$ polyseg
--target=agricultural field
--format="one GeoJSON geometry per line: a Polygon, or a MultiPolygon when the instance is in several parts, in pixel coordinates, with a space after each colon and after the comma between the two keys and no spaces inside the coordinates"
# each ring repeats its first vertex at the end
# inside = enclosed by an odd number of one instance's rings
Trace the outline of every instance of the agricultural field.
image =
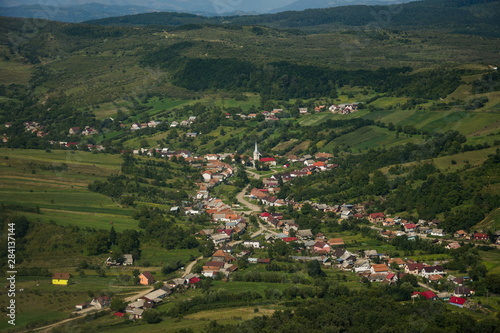
{"type": "Polygon", "coordinates": [[[137,228],[137,222],[130,217],[133,210],[121,207],[108,197],[88,191],[87,185],[96,180],[103,180],[109,175],[118,173],[120,169],[121,159],[119,155],[99,154],[77,151],[54,150],[49,152],[40,150],[22,150],[0,149],[0,201],[5,205],[19,205],[32,209],[39,209],[40,214],[25,212],[27,216],[45,222],[54,222],[58,224],[109,230],[112,224],[118,231],[137,228]]]}

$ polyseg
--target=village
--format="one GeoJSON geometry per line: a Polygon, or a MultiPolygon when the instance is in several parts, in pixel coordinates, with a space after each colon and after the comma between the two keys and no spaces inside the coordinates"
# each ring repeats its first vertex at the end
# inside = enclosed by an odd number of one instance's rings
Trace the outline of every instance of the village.
{"type": "MultiPolygon", "coordinates": [[[[144,129],[155,129],[160,125],[165,124],[169,128],[188,128],[193,124],[197,122],[197,116],[191,116],[186,119],[180,120],[174,120],[169,123],[159,120],[151,120],[144,122],[135,122],[128,124],[121,122],[119,124],[120,129],[135,132],[144,129]]],[[[339,104],[334,104],[330,106],[322,105],[315,107],[312,113],[308,108],[304,107],[298,108],[298,116],[306,116],[315,113],[323,112],[327,110],[332,113],[346,115],[357,111],[360,103],[356,102],[355,103],[339,104]]],[[[237,113],[235,117],[245,120],[254,120],[261,116],[264,121],[279,121],[284,112],[284,109],[274,109],[271,111],[262,111],[259,113],[237,113]]],[[[104,151],[105,147],[100,144],[86,144],[84,147],[80,142],[74,141],[63,141],[49,140],[48,143],[52,146],[63,148],[85,149],[91,151],[104,151]]],[[[89,126],[80,127],[76,126],[68,129],[67,137],[72,138],[90,137],[101,133],[96,127],[89,126]]],[[[49,133],[44,125],[34,121],[23,122],[25,132],[34,134],[38,138],[45,138],[49,133]]],[[[1,142],[5,144],[9,142],[9,136],[3,132],[1,142]]],[[[191,138],[195,138],[200,134],[196,132],[187,132],[186,137],[191,138]]],[[[4,128],[8,129],[12,127],[13,123],[12,121],[4,123],[4,128]]],[[[225,117],[229,119],[233,117],[230,113],[225,113],[225,117]]],[[[108,118],[113,122],[116,121],[112,118],[108,118]]]]}
{"type": "MultiPolygon", "coordinates": [[[[457,306],[474,308],[476,304],[471,299],[475,291],[467,286],[468,276],[453,276],[442,267],[444,263],[439,261],[417,262],[409,258],[393,257],[374,249],[350,250],[344,239],[335,234],[313,233],[311,229],[303,228],[293,219],[285,219],[284,208],[299,211],[306,205],[316,211],[337,219],[339,224],[343,221],[361,221],[387,241],[403,236],[408,240],[429,239],[449,250],[459,249],[464,243],[484,245],[500,245],[500,231],[494,233],[494,239],[487,233],[458,230],[452,234],[446,234],[438,220],[420,220],[412,222],[398,216],[389,216],[381,212],[367,213],[367,203],[346,203],[334,205],[314,202],[297,202],[279,197],[282,184],[291,183],[296,179],[342,167],[335,163],[333,154],[322,152],[311,155],[263,156],[256,142],[252,156],[244,155],[237,161],[235,153],[225,153],[198,155],[188,150],[161,148],[141,148],[130,151],[133,155],[180,160],[200,170],[200,177],[189,204],[171,207],[170,213],[182,216],[208,215],[214,226],[197,231],[196,238],[212,242],[215,249],[210,258],[198,258],[192,264],[203,262],[197,273],[190,270],[181,271],[181,276],[167,281],[158,281],[150,271],[143,271],[137,276],[139,285],[155,287],[135,299],[129,299],[124,310],[115,312],[114,316],[135,320],[142,319],[144,311],[154,307],[176,291],[200,287],[204,279],[223,279],[230,281],[232,275],[239,269],[238,264],[242,260],[250,265],[271,265],[273,260],[262,251],[279,242],[289,245],[295,252],[288,257],[295,262],[306,263],[316,260],[322,268],[352,273],[358,277],[360,283],[396,284],[400,280],[408,281],[407,276],[413,276],[426,291],[414,291],[411,297],[420,297],[430,300],[440,299],[457,306]],[[241,192],[242,198],[237,205],[212,196],[213,190],[227,182],[241,166],[262,182],[262,187],[247,187],[241,192]],[[440,292],[429,285],[442,283],[452,285],[453,289],[440,292]],[[263,167],[270,172],[263,177],[253,171],[263,167]],[[248,221],[253,218],[254,224],[248,221]]],[[[79,314],[109,308],[113,297],[104,295],[92,298],[88,303],[76,304],[75,309],[79,314]]],[[[358,103],[315,107],[314,112],[328,111],[333,113],[346,114],[358,111],[358,103]]],[[[259,113],[237,114],[238,118],[251,120],[260,117],[267,121],[278,121],[283,109],[276,109],[259,113]]],[[[51,145],[69,148],[105,151],[104,146],[91,144],[81,147],[79,142],[63,141],[49,141],[51,145]]],[[[152,120],[144,123],[120,124],[121,129],[135,132],[147,128],[155,128],[163,122],[152,120]]],[[[68,129],[68,138],[74,138],[99,134],[98,130],[89,126],[68,129]]],[[[125,254],[122,261],[108,259],[103,263],[109,268],[134,265],[134,259],[131,254],[125,254]]],[[[47,136],[43,126],[35,122],[27,122],[24,129],[41,137],[47,136]]],[[[53,285],[68,285],[72,277],[67,273],[54,273],[52,279],[53,285]]],[[[192,116],[184,120],[168,123],[169,128],[183,127],[188,128],[197,121],[197,117],[192,116]]],[[[306,116],[310,111],[306,108],[299,108],[299,116],[306,116]]],[[[186,132],[187,137],[196,138],[200,133],[186,132]]],[[[234,117],[227,112],[226,118],[234,117]]]]}
{"type": "MultiPolygon", "coordinates": [[[[440,220],[418,220],[415,224],[397,216],[388,216],[381,212],[365,214],[365,204],[347,204],[331,205],[308,202],[299,203],[276,197],[280,191],[279,184],[291,182],[298,177],[306,177],[314,173],[327,171],[341,166],[332,163],[333,155],[326,153],[318,153],[314,155],[288,156],[288,163],[279,167],[274,157],[262,157],[256,142],[253,154],[247,161],[254,166],[259,163],[281,170],[292,170],[276,173],[262,179],[263,188],[245,188],[242,193],[244,199],[238,204],[227,204],[222,199],[211,196],[210,191],[234,175],[236,166],[233,154],[207,154],[199,157],[188,151],[171,151],[167,148],[134,150],[132,154],[162,157],[170,159],[176,157],[200,168],[201,179],[191,205],[172,207],[169,212],[186,216],[208,214],[214,227],[199,230],[196,237],[212,242],[215,249],[210,258],[199,258],[192,263],[191,268],[198,262],[202,262],[201,269],[196,272],[185,270],[180,277],[165,281],[157,281],[150,271],[142,271],[138,277],[140,285],[149,286],[155,285],[155,289],[129,302],[123,312],[115,312],[114,316],[140,320],[144,311],[154,307],[176,291],[199,287],[206,278],[231,280],[231,275],[239,269],[238,262],[242,260],[250,265],[272,265],[272,258],[262,255],[262,251],[279,242],[290,245],[296,253],[290,256],[291,260],[303,263],[317,261],[323,269],[330,269],[357,274],[360,283],[398,284],[398,280],[409,281],[408,276],[413,276],[420,286],[428,290],[423,292],[414,291],[411,297],[421,297],[428,300],[440,299],[459,307],[477,308],[477,304],[471,300],[475,291],[467,286],[468,276],[453,276],[444,269],[441,261],[417,262],[409,258],[393,257],[373,249],[361,250],[350,250],[343,238],[321,233],[314,234],[310,229],[303,229],[294,219],[285,219],[279,207],[290,207],[295,210],[301,210],[306,203],[314,210],[337,217],[338,221],[363,221],[387,241],[403,235],[408,241],[426,237],[447,249],[459,249],[465,242],[480,245],[492,245],[489,234],[477,232],[469,234],[462,229],[449,236],[439,226],[440,220]],[[429,286],[444,283],[453,286],[452,290],[439,291],[429,286]],[[249,226],[249,218],[256,218],[257,224],[249,226]],[[243,207],[249,204],[253,208],[249,211],[243,207]],[[257,225],[258,230],[251,233],[257,225]]],[[[108,296],[95,297],[88,303],[75,305],[77,311],[99,310],[109,307],[111,300],[108,296]]],[[[132,266],[134,261],[130,254],[126,254],[120,263],[109,259],[105,263],[107,267],[132,266]]],[[[53,284],[68,284],[70,276],[66,273],[54,273],[53,284]]],[[[500,231],[494,234],[496,245],[500,244],[500,231]]]]}

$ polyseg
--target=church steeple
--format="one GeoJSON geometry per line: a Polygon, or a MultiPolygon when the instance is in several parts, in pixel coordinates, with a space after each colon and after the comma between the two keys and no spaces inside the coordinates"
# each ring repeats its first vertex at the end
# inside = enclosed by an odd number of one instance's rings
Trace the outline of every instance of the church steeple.
{"type": "Polygon", "coordinates": [[[260,160],[261,154],[258,150],[257,142],[255,142],[255,148],[253,154],[253,164],[255,168],[256,162],[260,160]]]}

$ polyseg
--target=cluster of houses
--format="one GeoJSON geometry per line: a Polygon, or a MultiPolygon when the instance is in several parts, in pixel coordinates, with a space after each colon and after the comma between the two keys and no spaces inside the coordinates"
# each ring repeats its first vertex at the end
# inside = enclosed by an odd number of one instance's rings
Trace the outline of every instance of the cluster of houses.
{"type": "MultiPolygon", "coordinates": [[[[285,199],[279,199],[275,196],[280,190],[280,182],[285,183],[293,181],[293,179],[310,175],[316,172],[321,172],[330,170],[339,166],[329,162],[333,155],[326,153],[317,153],[314,157],[310,155],[305,155],[301,157],[293,156],[288,156],[288,161],[291,163],[302,163],[303,167],[297,170],[276,174],[263,179],[264,188],[253,188],[250,192],[250,198],[258,200],[263,204],[267,206],[284,206],[289,204],[298,205],[285,199]]],[[[274,158],[261,158],[256,146],[254,154],[254,160],[259,159],[260,162],[275,166],[276,162],[274,158]]],[[[289,167],[291,165],[286,163],[285,167],[289,167]]]]}
{"type": "Polygon", "coordinates": [[[204,229],[199,232],[200,236],[205,237],[213,242],[215,246],[218,246],[226,243],[232,240],[234,234],[241,235],[247,230],[247,221],[230,206],[222,202],[222,199],[212,198],[207,198],[202,201],[205,212],[211,216],[213,223],[217,224],[217,228],[212,228],[204,229]]]}
{"type": "Polygon", "coordinates": [[[349,114],[358,111],[358,107],[359,103],[355,102],[355,103],[346,104],[332,105],[329,107],[329,111],[331,111],[332,113],[345,114],[349,114]]]}
{"type": "MultiPolygon", "coordinates": [[[[328,110],[333,113],[346,114],[358,111],[358,107],[360,103],[356,102],[352,103],[335,105],[331,105],[329,108],[325,105],[321,105],[314,107],[314,113],[319,113],[328,110]]],[[[262,111],[259,113],[264,116],[266,121],[278,121],[279,119],[278,115],[283,114],[283,109],[274,109],[271,111],[262,111]]],[[[255,119],[260,114],[256,113],[244,114],[239,113],[235,115],[243,119],[255,119]]],[[[308,107],[299,107],[298,110],[299,115],[307,115],[311,113],[308,107]]],[[[225,113],[225,117],[229,119],[233,117],[230,113],[225,113]]]]}
{"type": "MultiPolygon", "coordinates": [[[[279,121],[278,115],[282,113],[284,109],[274,109],[271,111],[261,111],[261,113],[266,121],[279,121]]],[[[256,113],[251,113],[247,115],[239,113],[235,115],[239,117],[242,119],[249,119],[251,120],[257,118],[258,114],[256,113]]],[[[231,114],[227,113],[226,112],[225,117],[228,119],[232,118],[231,114]]]]}
{"type": "MultiPolygon", "coordinates": [[[[162,121],[154,120],[152,120],[147,122],[141,123],[133,123],[129,126],[131,131],[135,131],[148,128],[155,128],[159,125],[165,122],[162,121]]],[[[188,127],[192,124],[196,122],[197,117],[195,116],[190,116],[188,119],[180,121],[172,121],[169,126],[169,127],[173,128],[178,127],[188,127]]],[[[129,125],[123,124],[119,125],[123,128],[125,128],[129,125]]]]}
{"type": "Polygon", "coordinates": [[[87,136],[94,135],[100,133],[94,128],[89,126],[85,126],[83,130],[79,127],[71,127],[68,132],[68,136],[80,135],[87,136]]]}
{"type": "Polygon", "coordinates": [[[170,124],[171,129],[172,128],[179,127],[188,127],[192,124],[196,122],[197,118],[196,116],[190,116],[188,119],[180,121],[181,122],[173,121],[170,124]]]}
{"type": "MultiPolygon", "coordinates": [[[[146,128],[155,128],[162,123],[161,121],[157,121],[151,120],[151,121],[144,123],[134,123],[130,125],[130,130],[133,131],[134,131],[146,128]]],[[[123,127],[127,126],[124,124],[119,125],[122,127],[123,127]]]]}
{"type": "Polygon", "coordinates": [[[202,275],[206,277],[214,277],[217,275],[221,275],[228,278],[231,273],[238,269],[238,266],[234,263],[238,260],[233,256],[232,256],[230,247],[225,247],[224,249],[220,249],[215,252],[212,256],[210,261],[206,262],[203,267],[202,275]]]}
{"type": "MultiPolygon", "coordinates": [[[[127,305],[124,312],[115,312],[113,316],[120,317],[127,317],[131,320],[135,320],[142,319],[144,311],[153,308],[167,297],[177,290],[191,288],[189,287],[195,288],[200,279],[197,274],[188,274],[185,276],[180,278],[176,278],[164,284],[159,288],[150,292],[143,296],[128,304],[127,305]]],[[[142,285],[153,285],[156,281],[152,273],[148,271],[144,271],[139,276],[141,286],[142,285]]]]}

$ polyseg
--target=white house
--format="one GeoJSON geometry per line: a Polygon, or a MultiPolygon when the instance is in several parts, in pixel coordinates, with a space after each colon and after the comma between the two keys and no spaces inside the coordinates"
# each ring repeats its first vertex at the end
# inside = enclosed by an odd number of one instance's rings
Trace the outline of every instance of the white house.
{"type": "Polygon", "coordinates": [[[244,243],[243,241],[243,246],[246,247],[251,248],[249,247],[254,248],[260,248],[260,242],[256,241],[245,241],[244,243]]]}

